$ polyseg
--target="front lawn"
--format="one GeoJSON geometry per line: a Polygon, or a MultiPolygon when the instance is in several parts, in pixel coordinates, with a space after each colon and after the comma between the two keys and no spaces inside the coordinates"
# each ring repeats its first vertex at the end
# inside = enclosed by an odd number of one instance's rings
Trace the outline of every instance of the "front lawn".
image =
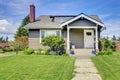
{"type": "Polygon", "coordinates": [[[53,56],[37,55],[18,55],[14,56],[4,57],[0,58],[0,80],[71,80],[72,76],[72,73],[73,71],[75,58],[66,56],[53,56]]]}
{"type": "Polygon", "coordinates": [[[92,59],[96,66],[103,79],[104,80],[120,80],[120,54],[119,56],[120,52],[119,54],[117,53],[113,53],[116,55],[108,55],[93,57],[92,59]]]}

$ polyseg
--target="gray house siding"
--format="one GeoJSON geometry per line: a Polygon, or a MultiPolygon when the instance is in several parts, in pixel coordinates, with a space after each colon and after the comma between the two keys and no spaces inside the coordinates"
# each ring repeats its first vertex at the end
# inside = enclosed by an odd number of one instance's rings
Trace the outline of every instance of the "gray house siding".
{"type": "Polygon", "coordinates": [[[38,29],[29,29],[29,48],[36,49],[42,48],[43,49],[47,47],[43,46],[42,45],[41,43],[40,45],[40,30],[38,29]]]}
{"type": "Polygon", "coordinates": [[[84,30],[82,29],[71,29],[70,32],[70,43],[71,45],[75,45],[75,48],[84,48],[84,30]]]}
{"type": "Polygon", "coordinates": [[[69,24],[69,26],[95,26],[96,24],[92,22],[85,19],[79,19],[69,24]]]}

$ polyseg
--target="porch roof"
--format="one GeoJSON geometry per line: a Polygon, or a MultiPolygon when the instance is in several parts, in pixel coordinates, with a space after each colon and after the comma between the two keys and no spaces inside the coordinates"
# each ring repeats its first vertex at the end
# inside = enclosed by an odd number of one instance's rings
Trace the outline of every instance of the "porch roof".
{"type": "Polygon", "coordinates": [[[104,23],[101,22],[98,17],[94,17],[94,18],[87,15],[83,13],[81,13],[81,14],[65,22],[61,24],[61,28],[62,27],[74,21],[80,19],[78,18],[83,18],[87,19],[92,22],[96,23],[98,25],[102,26],[104,29],[105,27],[104,23]]]}

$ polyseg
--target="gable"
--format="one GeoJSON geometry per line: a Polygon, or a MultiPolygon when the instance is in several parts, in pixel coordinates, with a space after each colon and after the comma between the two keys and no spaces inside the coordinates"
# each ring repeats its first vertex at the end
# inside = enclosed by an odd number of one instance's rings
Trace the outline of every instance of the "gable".
{"type": "Polygon", "coordinates": [[[84,18],[83,19],[79,19],[74,21],[67,25],[72,26],[95,26],[96,24],[84,18]]]}
{"type": "Polygon", "coordinates": [[[84,18],[94,23],[103,27],[105,27],[105,25],[101,22],[86,15],[82,13],[82,14],[79,15],[74,18],[71,19],[67,21],[62,24],[61,23],[61,27],[62,27],[71,23],[81,18],[84,18]]]}

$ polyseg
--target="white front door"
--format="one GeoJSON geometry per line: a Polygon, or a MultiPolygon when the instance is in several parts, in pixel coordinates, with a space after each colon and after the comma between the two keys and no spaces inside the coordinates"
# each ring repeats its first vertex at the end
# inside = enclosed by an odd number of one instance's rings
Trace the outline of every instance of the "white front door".
{"type": "Polygon", "coordinates": [[[84,30],[84,48],[94,48],[94,31],[92,30],[84,30]]]}

